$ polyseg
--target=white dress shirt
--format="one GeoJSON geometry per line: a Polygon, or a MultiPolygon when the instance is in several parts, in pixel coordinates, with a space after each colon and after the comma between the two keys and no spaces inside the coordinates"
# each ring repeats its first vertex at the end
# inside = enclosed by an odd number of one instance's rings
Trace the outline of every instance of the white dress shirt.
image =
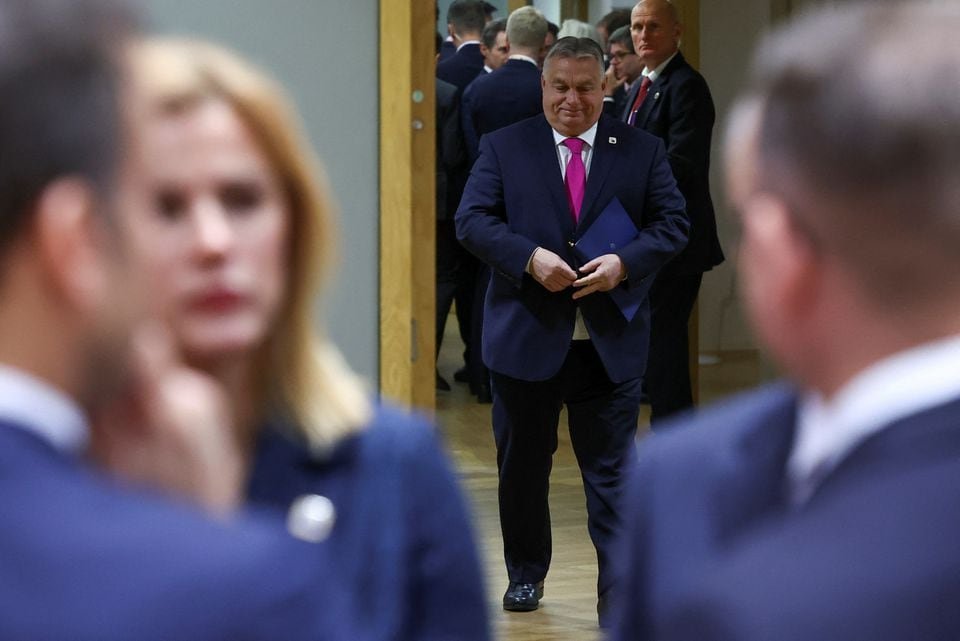
{"type": "Polygon", "coordinates": [[[817,394],[809,394],[802,401],[798,411],[797,431],[787,467],[788,477],[795,503],[804,503],[816,489],[816,483],[832,470],[864,440],[898,420],[960,397],[960,335],[918,346],[881,360],[860,373],[827,401],[817,394]]]}
{"type": "MultiPolygon", "coordinates": [[[[589,174],[592,158],[592,153],[597,131],[598,125],[596,122],[592,127],[577,137],[585,142],[581,154],[586,178],[589,174]]],[[[569,137],[553,130],[554,137],[562,178],[565,180],[567,166],[572,156],[570,149],[562,142],[569,137]]],[[[590,338],[581,313],[578,307],[576,315],[573,340],[589,340],[590,338]]]]}
{"type": "Polygon", "coordinates": [[[510,60],[520,60],[528,62],[532,64],[539,69],[539,65],[537,61],[532,57],[521,54],[512,54],[507,58],[510,60]]]}
{"type": "Polygon", "coordinates": [[[89,426],[83,412],[73,400],[47,383],[21,370],[0,364],[0,419],[9,423],[14,423],[47,441],[59,450],[77,454],[85,449],[89,440],[89,426]]]}
{"type": "Polygon", "coordinates": [[[676,56],[678,52],[678,50],[654,69],[651,70],[645,66],[641,74],[641,78],[645,77],[649,77],[651,84],[660,76],[665,68],[676,56]]]}

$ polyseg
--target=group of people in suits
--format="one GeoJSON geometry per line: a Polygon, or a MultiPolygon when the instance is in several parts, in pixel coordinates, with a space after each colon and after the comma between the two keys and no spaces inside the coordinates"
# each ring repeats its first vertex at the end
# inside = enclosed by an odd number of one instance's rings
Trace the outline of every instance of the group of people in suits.
{"type": "MultiPolygon", "coordinates": [[[[482,350],[491,371],[505,554],[510,582],[502,604],[511,611],[536,609],[550,561],[548,482],[560,408],[565,405],[587,496],[588,528],[598,553],[600,618],[618,640],[947,639],[960,635],[957,495],[960,448],[960,192],[954,182],[960,168],[960,11],[954,4],[917,2],[826,7],[773,33],[757,52],[748,86],[734,108],[726,143],[729,190],[744,232],[738,269],[757,334],[790,379],[658,429],[635,450],[634,436],[657,278],[688,243],[696,224],[667,140],[604,113],[603,51],[591,38],[561,38],[544,58],[540,114],[483,134],[455,221],[461,241],[491,268],[482,350]]],[[[309,313],[333,243],[328,189],[277,85],[239,56],[206,41],[143,37],[132,12],[114,0],[0,0],[0,327],[0,500],[5,520],[0,536],[0,639],[156,639],[465,640],[490,638],[479,565],[463,500],[431,425],[373,401],[309,313]]],[[[702,80],[668,73],[677,55],[643,71],[652,78],[630,114],[652,117],[702,80]]],[[[633,11],[634,44],[652,51],[666,11],[663,0],[642,0],[633,11]]],[[[514,34],[541,30],[543,17],[531,8],[516,15],[514,34]]]]}

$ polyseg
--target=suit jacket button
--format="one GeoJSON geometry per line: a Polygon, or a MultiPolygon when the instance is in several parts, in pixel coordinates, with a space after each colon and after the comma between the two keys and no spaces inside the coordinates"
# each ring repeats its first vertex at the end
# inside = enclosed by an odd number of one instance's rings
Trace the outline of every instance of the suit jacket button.
{"type": "Polygon", "coordinates": [[[319,495],[312,494],[298,497],[291,505],[287,517],[287,527],[290,534],[294,537],[307,542],[318,543],[328,538],[336,519],[336,513],[333,503],[326,497],[319,495]]]}

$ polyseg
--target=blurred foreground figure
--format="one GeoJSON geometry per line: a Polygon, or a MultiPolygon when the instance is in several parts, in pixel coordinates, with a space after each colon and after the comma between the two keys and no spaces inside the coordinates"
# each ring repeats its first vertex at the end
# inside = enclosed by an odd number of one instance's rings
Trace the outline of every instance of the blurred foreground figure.
{"type": "Polygon", "coordinates": [[[632,515],[623,546],[628,570],[614,639],[917,641],[960,638],[960,509],[960,185],[960,7],[955,3],[855,4],[811,13],[771,37],[757,53],[750,84],[734,113],[727,146],[730,190],[744,229],[738,265],[746,301],[761,340],[792,381],[737,398],[643,444],[632,492],[632,515]]]}
{"type": "Polygon", "coordinates": [[[118,4],[97,0],[1,0],[0,13],[0,345],[0,570],[0,639],[50,641],[350,639],[358,636],[337,623],[344,609],[327,546],[299,542],[288,535],[279,519],[216,521],[181,499],[164,498],[158,491],[186,493],[217,512],[227,513],[235,502],[240,479],[237,452],[230,446],[227,412],[213,382],[176,361],[163,331],[139,331],[145,293],[135,274],[119,221],[136,189],[128,172],[117,172],[121,137],[119,58],[133,23],[118,4]],[[123,479],[87,462],[93,455],[127,476],[123,479]],[[138,348],[130,355],[131,336],[138,348]]]}
{"type": "MultiPolygon", "coordinates": [[[[465,506],[433,426],[389,407],[377,406],[314,319],[318,281],[332,276],[337,236],[331,193],[280,88],[236,55],[207,42],[154,38],[138,45],[133,58],[137,84],[134,94],[140,135],[129,164],[139,179],[139,199],[123,211],[137,271],[145,276],[154,312],[171,329],[177,348],[187,363],[216,380],[226,391],[235,421],[235,441],[243,462],[242,476],[248,480],[244,498],[251,504],[285,515],[296,513],[305,496],[320,502],[336,516],[328,544],[336,551],[339,589],[357,598],[364,634],[375,639],[485,641],[488,633],[479,565],[465,506]]],[[[328,570],[318,563],[313,569],[321,578],[328,570]]]]}

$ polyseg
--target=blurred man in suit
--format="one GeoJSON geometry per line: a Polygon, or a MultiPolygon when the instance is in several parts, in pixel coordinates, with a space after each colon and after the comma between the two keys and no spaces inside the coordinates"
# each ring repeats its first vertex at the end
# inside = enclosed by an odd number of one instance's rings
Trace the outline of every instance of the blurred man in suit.
{"type": "Polygon", "coordinates": [[[477,0],[454,0],[448,10],[447,19],[449,28],[456,44],[456,52],[451,56],[443,58],[441,49],[441,60],[437,66],[437,77],[456,86],[461,93],[475,77],[483,72],[484,60],[480,47],[482,34],[486,21],[484,2],[477,0]]]}
{"type": "Polygon", "coordinates": [[[748,310],[766,350],[792,380],[730,401],[642,444],[638,474],[632,486],[630,527],[623,540],[627,575],[615,639],[926,641],[960,638],[960,552],[956,543],[960,532],[960,282],[960,92],[960,9],[955,3],[851,4],[817,11],[776,33],[757,51],[747,91],[738,102],[728,137],[727,164],[731,195],[743,228],[738,267],[748,310]]]}
{"type": "Polygon", "coordinates": [[[351,638],[352,632],[340,628],[341,605],[332,563],[321,546],[301,544],[286,535],[280,523],[238,519],[230,523],[211,520],[181,497],[175,501],[160,496],[160,492],[184,492],[223,514],[232,507],[242,487],[226,420],[211,382],[177,363],[161,333],[137,332],[136,360],[129,357],[129,342],[145,308],[142,288],[133,275],[122,214],[139,184],[135,165],[118,170],[120,143],[136,140],[120,130],[121,51],[133,32],[133,21],[121,5],[101,0],[1,0],[0,5],[0,283],[0,509],[4,519],[0,540],[0,639],[166,640],[351,638]],[[87,463],[95,456],[128,477],[111,476],[87,463]]]}
{"type": "Polygon", "coordinates": [[[484,72],[490,73],[503,66],[509,56],[510,52],[506,36],[506,19],[498,19],[487,24],[482,32],[480,49],[484,59],[484,72]]]}
{"type": "MultiPolygon", "coordinates": [[[[533,116],[542,113],[541,76],[537,61],[547,34],[547,22],[540,11],[532,7],[523,7],[512,12],[507,22],[505,36],[510,54],[506,64],[494,73],[478,77],[468,87],[463,96],[462,124],[470,165],[478,156],[479,140],[485,134],[533,116]]],[[[478,268],[473,301],[471,327],[471,355],[480,353],[483,318],[483,302],[490,277],[489,268],[484,264],[478,268]]],[[[471,378],[475,383],[478,401],[492,402],[488,371],[481,359],[471,361],[471,378]]]]}
{"type": "Polygon", "coordinates": [[[721,263],[724,259],[717,235],[715,216],[709,185],[711,139],[715,116],[711,95],[704,78],[687,63],[679,49],[682,27],[676,7],[668,0],[642,0],[633,8],[631,24],[635,50],[644,66],[643,79],[629,94],[624,118],[628,123],[664,139],[673,174],[686,201],[691,226],[689,242],[685,250],[661,270],[651,291],[651,340],[645,387],[651,406],[651,419],[655,425],[666,416],[692,406],[693,398],[690,379],[688,326],[704,272],[721,263]]]}
{"type": "Polygon", "coordinates": [[[492,373],[494,407],[492,417],[498,455],[500,514],[509,584],[502,603],[506,610],[525,611],[537,609],[551,557],[550,521],[547,495],[561,407],[567,405],[571,440],[583,475],[588,511],[588,528],[599,557],[599,604],[602,618],[612,579],[610,544],[620,525],[619,504],[623,473],[634,459],[633,441],[639,412],[640,378],[645,367],[648,324],[645,294],[652,275],[684,246],[688,225],[661,141],[602,114],[604,75],[601,48],[589,38],[560,39],[546,58],[542,82],[543,114],[485,135],[455,220],[459,239],[493,270],[485,305],[482,354],[492,373]],[[619,204],[634,232],[609,253],[578,261],[574,245],[619,204]],[[624,313],[609,293],[615,288],[637,297],[636,314],[624,313]]]}
{"type": "Polygon", "coordinates": [[[606,72],[606,84],[604,102],[604,113],[618,118],[625,110],[628,97],[632,90],[637,79],[641,77],[644,64],[635,51],[629,26],[624,26],[613,32],[609,39],[609,66],[606,72]]]}

